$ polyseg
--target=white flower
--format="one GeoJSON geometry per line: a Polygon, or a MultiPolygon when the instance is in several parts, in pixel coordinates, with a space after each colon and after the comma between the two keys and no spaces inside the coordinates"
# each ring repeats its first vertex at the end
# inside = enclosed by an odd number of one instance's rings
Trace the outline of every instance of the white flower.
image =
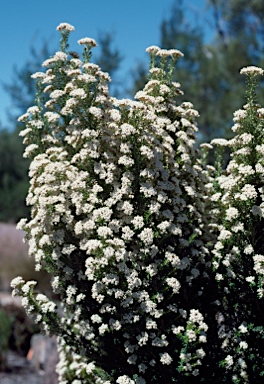
{"type": "Polygon", "coordinates": [[[90,113],[94,116],[99,119],[100,118],[102,118],[103,114],[103,113],[102,109],[101,109],[97,107],[91,106],[89,109],[89,113],[90,113]]]}
{"type": "Polygon", "coordinates": [[[163,49],[159,49],[156,53],[157,56],[164,57],[169,57],[171,56],[170,51],[170,50],[163,49]]]}
{"type": "Polygon", "coordinates": [[[31,75],[32,80],[33,79],[44,79],[46,76],[47,75],[43,72],[37,72],[31,75]]]}
{"type": "Polygon", "coordinates": [[[139,229],[143,227],[144,225],[144,218],[141,216],[135,216],[131,222],[134,225],[135,229],[139,229]]]}
{"type": "Polygon", "coordinates": [[[189,318],[191,322],[195,323],[199,323],[203,322],[204,318],[202,314],[201,314],[199,310],[195,309],[191,309],[190,311],[190,315],[189,318]]]}
{"type": "Polygon", "coordinates": [[[260,145],[258,145],[256,146],[256,150],[262,155],[264,155],[264,144],[260,145]]]}
{"type": "Polygon", "coordinates": [[[219,281],[223,280],[224,279],[222,274],[217,273],[215,277],[216,280],[219,281]]]}
{"type": "Polygon", "coordinates": [[[79,88],[75,89],[74,89],[70,92],[70,96],[79,98],[84,99],[86,96],[86,92],[83,90],[85,89],[79,88]]]}
{"type": "Polygon", "coordinates": [[[243,341],[242,340],[239,344],[239,347],[242,349],[247,349],[248,347],[248,346],[247,342],[243,341]]]}
{"type": "Polygon", "coordinates": [[[127,240],[131,240],[134,234],[134,232],[130,227],[126,226],[125,225],[122,229],[122,239],[127,240]]]}
{"type": "Polygon", "coordinates": [[[222,229],[218,237],[218,240],[222,240],[221,241],[229,239],[232,235],[233,234],[229,231],[225,229],[222,229]]]}
{"type": "Polygon", "coordinates": [[[105,332],[108,331],[108,325],[106,324],[102,324],[98,329],[100,335],[104,335],[105,332]]]}
{"type": "Polygon", "coordinates": [[[50,97],[54,99],[57,99],[65,94],[66,93],[62,90],[55,90],[50,93],[50,97]]]}
{"type": "MultiPolygon", "coordinates": [[[[22,292],[26,293],[26,294],[30,292],[32,288],[33,287],[38,283],[35,281],[27,281],[22,287],[22,292]]],[[[12,284],[13,280],[11,283],[12,284]]],[[[10,286],[12,287],[12,285],[10,286]]]]}
{"type": "Polygon", "coordinates": [[[239,214],[239,212],[236,208],[232,207],[231,207],[227,209],[226,212],[226,220],[231,221],[237,218],[239,214]]]}
{"type": "Polygon", "coordinates": [[[254,250],[251,244],[247,245],[244,249],[244,253],[248,255],[253,253],[254,251],[254,250]]]}
{"type": "Polygon", "coordinates": [[[154,54],[158,52],[160,49],[160,47],[156,46],[151,46],[147,48],[146,47],[146,52],[150,53],[154,53],[154,54]]]}
{"type": "Polygon", "coordinates": [[[23,157],[28,157],[32,155],[32,151],[33,153],[38,147],[38,145],[36,144],[31,144],[27,146],[24,152],[23,157]]]}
{"type": "Polygon", "coordinates": [[[40,108],[37,106],[31,106],[33,107],[29,107],[27,110],[27,113],[30,114],[34,115],[35,114],[39,113],[40,112],[40,108]]]}
{"type": "Polygon", "coordinates": [[[54,60],[58,60],[65,61],[67,60],[67,54],[63,52],[59,51],[58,52],[57,51],[53,57],[54,60]]]}
{"type": "Polygon", "coordinates": [[[109,325],[110,329],[114,330],[118,330],[121,329],[121,323],[117,320],[115,320],[111,318],[109,321],[109,325]]]}
{"type": "Polygon", "coordinates": [[[17,288],[17,286],[20,286],[24,284],[25,282],[21,276],[19,276],[15,278],[11,281],[10,286],[13,288],[17,288]]]}
{"type": "Polygon", "coordinates": [[[30,115],[28,112],[20,116],[17,120],[19,122],[26,122],[28,119],[30,115]]]}
{"type": "Polygon", "coordinates": [[[197,353],[198,358],[203,358],[206,354],[202,348],[196,350],[196,355],[197,353]]]}
{"type": "Polygon", "coordinates": [[[169,50],[171,57],[176,58],[183,57],[184,55],[182,52],[176,49],[171,49],[169,50]]]}
{"type": "Polygon", "coordinates": [[[229,368],[233,365],[234,361],[232,356],[230,355],[228,355],[225,359],[227,369],[228,368],[229,368]]]}
{"type": "Polygon", "coordinates": [[[131,379],[126,375],[122,375],[124,376],[119,376],[117,380],[116,379],[116,383],[121,384],[135,384],[135,381],[131,379]]]}
{"type": "Polygon", "coordinates": [[[165,253],[165,257],[168,261],[169,260],[173,267],[176,267],[181,265],[181,262],[179,257],[175,254],[171,252],[167,252],[165,253]]]}
{"type": "Polygon", "coordinates": [[[145,145],[143,145],[140,147],[140,151],[142,155],[147,157],[150,161],[153,157],[154,159],[154,154],[152,149],[151,149],[145,145]]]}
{"type": "Polygon", "coordinates": [[[228,144],[228,140],[221,138],[216,138],[218,139],[213,139],[210,144],[213,145],[223,146],[227,146],[228,144]]]}
{"type": "Polygon", "coordinates": [[[233,232],[238,233],[240,231],[244,231],[244,223],[240,222],[237,223],[231,228],[233,232]]]}
{"type": "Polygon", "coordinates": [[[245,184],[241,191],[242,193],[246,198],[247,199],[253,199],[257,197],[257,193],[254,186],[250,184],[245,184]]]}
{"type": "Polygon", "coordinates": [[[166,353],[161,353],[160,356],[160,360],[162,364],[166,365],[170,365],[173,360],[169,354],[165,352],[166,353]]]}
{"type": "Polygon", "coordinates": [[[235,111],[234,114],[234,119],[233,117],[234,122],[239,122],[241,120],[245,119],[247,115],[247,112],[244,110],[238,109],[240,110],[235,111]]]}
{"type": "Polygon", "coordinates": [[[120,128],[121,130],[121,136],[124,138],[133,134],[137,131],[136,130],[131,124],[123,123],[125,124],[122,124],[120,128]]]}
{"type": "Polygon", "coordinates": [[[149,318],[146,320],[146,329],[157,329],[157,325],[156,321],[153,320],[149,318]]]}
{"type": "Polygon", "coordinates": [[[172,327],[172,332],[177,335],[184,331],[185,330],[183,326],[178,326],[177,328],[174,324],[172,327]]]}
{"type": "Polygon", "coordinates": [[[249,75],[247,76],[252,76],[263,75],[264,71],[264,70],[258,67],[254,66],[247,66],[249,67],[245,67],[241,69],[240,74],[249,75]]]}
{"type": "Polygon", "coordinates": [[[151,183],[147,181],[148,182],[142,182],[140,188],[140,192],[144,194],[145,197],[149,197],[154,196],[158,193],[157,192],[153,187],[151,183]]]}
{"type": "Polygon", "coordinates": [[[206,343],[207,341],[207,339],[205,335],[201,335],[200,337],[199,335],[199,342],[202,343],[206,343]]]}
{"type": "Polygon", "coordinates": [[[241,175],[245,177],[245,176],[252,175],[255,173],[254,169],[249,165],[240,164],[238,167],[238,171],[241,175]]]}
{"type": "Polygon", "coordinates": [[[250,283],[253,283],[255,280],[255,276],[249,276],[245,278],[246,281],[250,283]]]}
{"type": "Polygon", "coordinates": [[[163,221],[163,222],[157,225],[157,227],[162,234],[166,232],[170,226],[172,224],[168,221],[163,221]]]}
{"type": "Polygon", "coordinates": [[[102,226],[98,228],[97,231],[98,235],[103,238],[106,238],[112,235],[112,231],[109,227],[105,226],[102,226]]]}
{"type": "Polygon", "coordinates": [[[243,334],[248,332],[248,328],[243,324],[241,324],[238,328],[241,333],[243,333],[243,334]]]}
{"type": "Polygon", "coordinates": [[[124,156],[119,157],[118,162],[118,164],[123,165],[129,167],[133,165],[134,164],[134,160],[130,157],[126,155],[122,155],[124,156]]]}
{"type": "Polygon", "coordinates": [[[46,112],[44,115],[44,117],[46,117],[49,123],[56,122],[59,120],[60,116],[58,113],[52,112],[46,112]]]}
{"type": "Polygon", "coordinates": [[[65,30],[69,32],[72,31],[76,30],[75,29],[73,26],[67,23],[60,23],[57,27],[56,29],[59,31],[65,30]]]}
{"type": "Polygon", "coordinates": [[[153,230],[150,228],[145,228],[139,235],[140,240],[145,244],[147,245],[151,245],[153,243],[153,239],[154,235],[153,230]]]}
{"type": "Polygon", "coordinates": [[[196,341],[197,337],[195,331],[190,329],[186,331],[186,334],[189,340],[189,342],[193,342],[196,341]]]}
{"type": "Polygon", "coordinates": [[[95,314],[91,316],[91,321],[94,323],[101,323],[102,321],[102,319],[99,315],[95,314]]]}
{"type": "Polygon", "coordinates": [[[83,38],[79,40],[78,39],[78,44],[81,45],[87,45],[92,47],[96,47],[97,45],[96,41],[94,39],[86,37],[87,38],[83,38]]]}
{"type": "Polygon", "coordinates": [[[176,278],[172,277],[171,278],[167,278],[166,281],[169,286],[173,289],[173,293],[177,294],[178,293],[179,293],[181,285],[179,281],[176,278]]]}
{"type": "Polygon", "coordinates": [[[147,344],[147,342],[149,337],[147,332],[141,332],[141,334],[136,337],[138,341],[138,345],[141,346],[147,344]]]}
{"type": "Polygon", "coordinates": [[[254,270],[259,274],[264,275],[264,256],[259,254],[258,254],[254,256],[253,255],[254,265],[254,270]]]}

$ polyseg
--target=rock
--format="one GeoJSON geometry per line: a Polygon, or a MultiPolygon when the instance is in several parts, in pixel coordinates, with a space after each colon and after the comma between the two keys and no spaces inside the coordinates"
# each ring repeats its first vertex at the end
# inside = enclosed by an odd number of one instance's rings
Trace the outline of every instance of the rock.
{"type": "Polygon", "coordinates": [[[43,377],[43,384],[56,384],[58,381],[58,377],[56,373],[56,367],[58,360],[57,344],[56,337],[49,337],[41,334],[37,334],[32,336],[31,341],[31,347],[28,353],[27,357],[33,367],[35,371],[41,373],[43,377]]]}
{"type": "MultiPolygon", "coordinates": [[[[34,371],[25,357],[22,356],[13,351],[7,351],[7,360],[8,370],[4,372],[0,372],[0,383],[3,384],[48,384],[43,381],[44,379],[39,373],[34,371]]],[[[52,382],[51,382],[51,384],[56,384],[52,382]]]]}
{"type": "Polygon", "coordinates": [[[0,292],[0,307],[5,308],[3,307],[11,306],[18,307],[22,307],[21,300],[21,298],[19,297],[13,297],[10,293],[4,292],[0,292]]]}
{"type": "Polygon", "coordinates": [[[50,277],[44,270],[38,271],[35,270],[35,263],[34,258],[28,256],[28,244],[23,241],[25,233],[21,230],[17,230],[15,224],[0,223],[0,291],[6,291],[11,292],[10,281],[17,276],[22,276],[25,281],[30,280],[35,280],[38,282],[37,289],[49,296],[51,294],[50,277]]]}
{"type": "Polygon", "coordinates": [[[24,271],[25,267],[34,270],[33,260],[28,261],[28,246],[23,241],[24,236],[24,232],[16,229],[16,225],[14,224],[0,223],[0,246],[1,250],[0,255],[0,290],[9,291],[11,290],[10,285],[11,280],[18,275],[21,275],[20,270],[24,271]]]}

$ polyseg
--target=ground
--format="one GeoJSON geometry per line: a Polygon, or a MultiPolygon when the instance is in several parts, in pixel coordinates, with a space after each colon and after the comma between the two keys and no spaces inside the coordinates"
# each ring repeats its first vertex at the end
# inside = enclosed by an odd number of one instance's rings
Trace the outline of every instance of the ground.
{"type": "Polygon", "coordinates": [[[26,358],[19,355],[11,351],[7,353],[7,372],[0,372],[0,383],[3,384],[44,384],[44,378],[41,372],[36,372],[26,358]]]}

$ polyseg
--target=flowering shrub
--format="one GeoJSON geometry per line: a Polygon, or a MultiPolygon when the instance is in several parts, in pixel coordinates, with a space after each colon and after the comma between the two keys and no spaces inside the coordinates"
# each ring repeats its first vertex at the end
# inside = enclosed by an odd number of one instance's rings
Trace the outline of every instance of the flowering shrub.
{"type": "Polygon", "coordinates": [[[254,67],[242,68],[241,73],[247,77],[247,103],[243,108],[234,113],[234,125],[232,129],[236,134],[231,140],[213,140],[213,144],[228,148],[231,153],[231,158],[225,171],[216,178],[216,192],[212,197],[218,204],[220,219],[218,227],[219,234],[213,250],[213,266],[219,286],[219,310],[218,314],[219,336],[225,356],[221,363],[225,372],[224,376],[227,382],[242,383],[262,382],[264,357],[263,352],[263,340],[264,324],[263,320],[264,270],[263,225],[264,201],[263,178],[264,164],[263,160],[264,138],[263,134],[264,120],[264,109],[258,105],[256,96],[257,76],[264,73],[262,69],[254,67]]]}
{"type": "MultiPolygon", "coordinates": [[[[255,101],[251,100],[255,76],[249,71],[249,103],[236,125],[242,132],[230,142],[236,149],[227,170],[228,175],[216,175],[214,168],[204,165],[195,145],[196,119],[198,115],[189,101],[177,105],[177,96],[182,93],[179,83],[172,81],[174,65],[183,54],[176,50],[164,50],[154,46],[147,48],[150,58],[149,83],[135,95],[136,101],[112,98],[108,90],[109,76],[90,60],[95,41],[89,38],[78,40],[83,47],[83,61],[68,49],[68,35],[75,28],[63,22],[57,28],[61,33],[61,51],[43,63],[47,70],[33,75],[37,84],[36,104],[18,119],[27,126],[21,133],[26,145],[25,156],[31,158],[30,172],[31,184],[26,203],[32,206],[31,221],[21,220],[18,227],[26,231],[30,255],[34,257],[37,270],[46,269],[52,276],[52,289],[61,297],[59,305],[35,290],[36,281],[25,282],[20,276],[12,281],[13,293],[21,296],[26,309],[47,332],[58,336],[60,355],[58,370],[60,384],[100,383],[139,384],[165,382],[195,383],[230,378],[235,382],[247,377],[247,347],[255,352],[261,337],[261,320],[250,323],[252,313],[243,313],[250,299],[253,308],[262,293],[261,227],[255,232],[255,223],[261,223],[261,171],[252,173],[255,162],[261,170],[261,139],[262,109],[255,107],[255,101]],[[254,230],[255,244],[248,241],[254,230]],[[244,282],[243,268],[250,273],[244,282]],[[243,257],[246,261],[237,265],[235,261],[243,257]],[[245,141],[249,148],[243,153],[245,141]]],[[[262,360],[254,355],[252,371],[257,379],[262,360]]]]}

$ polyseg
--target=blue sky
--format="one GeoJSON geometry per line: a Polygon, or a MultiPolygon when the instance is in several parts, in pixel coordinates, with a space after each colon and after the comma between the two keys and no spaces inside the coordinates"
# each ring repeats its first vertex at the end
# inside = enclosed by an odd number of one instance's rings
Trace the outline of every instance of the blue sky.
{"type": "MultiPolygon", "coordinates": [[[[160,44],[160,25],[162,20],[169,17],[171,8],[175,0],[62,0],[6,0],[1,2],[0,11],[0,23],[1,27],[0,42],[1,55],[0,66],[0,98],[1,102],[0,113],[0,121],[3,125],[7,124],[6,109],[12,110],[11,101],[1,84],[5,82],[10,83],[12,79],[14,66],[21,68],[30,57],[30,47],[40,48],[45,39],[51,42],[51,47],[58,49],[57,43],[60,36],[55,27],[62,22],[67,22],[75,26],[70,42],[73,50],[77,48],[77,40],[83,37],[91,37],[96,39],[100,33],[106,31],[113,32],[115,36],[114,44],[125,57],[121,66],[120,76],[126,81],[129,71],[141,60],[148,60],[144,52],[147,46],[160,44]]],[[[186,9],[188,18],[197,20],[202,17],[205,10],[205,0],[185,0],[186,9]]]]}

